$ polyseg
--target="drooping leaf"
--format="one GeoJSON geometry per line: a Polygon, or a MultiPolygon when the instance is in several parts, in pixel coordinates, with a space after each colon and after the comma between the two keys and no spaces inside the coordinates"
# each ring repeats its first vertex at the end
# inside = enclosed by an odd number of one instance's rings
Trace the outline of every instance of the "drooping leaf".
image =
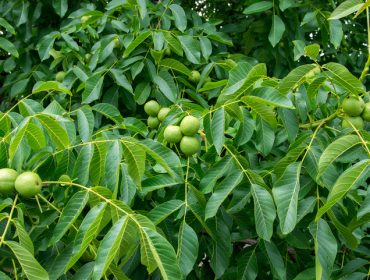
{"type": "Polygon", "coordinates": [[[310,230],[311,234],[314,238],[315,248],[315,263],[316,279],[321,280],[326,280],[330,279],[330,277],[336,256],[337,252],[337,242],[327,222],[323,219],[319,219],[317,223],[311,224],[310,230]]]}
{"type": "Polygon", "coordinates": [[[273,7],[273,3],[270,1],[262,1],[258,2],[248,6],[248,7],[244,9],[243,13],[249,15],[247,14],[251,14],[263,12],[272,8],[273,7]]]}
{"type": "Polygon", "coordinates": [[[132,51],[133,51],[143,42],[151,35],[151,31],[145,31],[138,35],[129,45],[128,45],[123,54],[123,57],[128,57],[132,51]]]}
{"type": "Polygon", "coordinates": [[[63,211],[57,224],[54,229],[53,234],[50,240],[50,244],[54,244],[60,240],[80,214],[88,201],[88,197],[89,197],[88,193],[84,191],[80,191],[73,195],[69,200],[63,211]]]}
{"type": "Polygon", "coordinates": [[[318,211],[316,217],[317,222],[323,214],[324,214],[348,192],[351,188],[355,187],[360,179],[364,176],[370,176],[370,174],[368,171],[370,164],[370,160],[366,159],[368,160],[363,160],[357,163],[346,170],[340,175],[331,190],[329,194],[326,202],[318,211]]]}
{"type": "Polygon", "coordinates": [[[285,31],[285,25],[281,18],[277,15],[273,15],[272,26],[268,37],[271,44],[274,47],[278,44],[282,37],[285,31]]]}
{"type": "Polygon", "coordinates": [[[180,268],[184,277],[185,278],[192,271],[198,256],[199,244],[197,235],[193,228],[188,225],[184,220],[180,227],[178,241],[178,250],[177,255],[180,268]]]}
{"type": "Polygon", "coordinates": [[[18,243],[13,241],[6,241],[6,245],[9,247],[16,257],[21,266],[23,271],[29,280],[46,280],[50,279],[48,274],[45,270],[28,250],[23,247],[18,243]]]}
{"type": "Polygon", "coordinates": [[[178,29],[182,32],[184,32],[187,26],[187,20],[186,15],[184,10],[180,5],[176,4],[171,4],[169,7],[172,12],[173,15],[175,20],[175,24],[178,29]]]}
{"type": "Polygon", "coordinates": [[[219,183],[216,189],[209,200],[208,200],[205,211],[205,219],[208,219],[214,217],[222,203],[233,190],[241,181],[243,177],[243,173],[239,170],[235,170],[233,173],[226,177],[223,181],[219,183]]]}
{"type": "Polygon", "coordinates": [[[296,162],[289,165],[286,169],[282,176],[276,181],[272,190],[273,195],[277,210],[277,212],[280,222],[280,228],[283,234],[288,234],[294,229],[297,222],[298,197],[300,189],[300,182],[299,178],[301,169],[301,162],[296,162]]]}
{"type": "Polygon", "coordinates": [[[112,226],[101,242],[97,252],[97,254],[92,277],[93,280],[97,280],[101,279],[106,271],[113,260],[120,247],[121,242],[129,221],[128,216],[124,216],[112,226]]]}
{"type": "Polygon", "coordinates": [[[340,4],[331,14],[329,18],[329,20],[332,20],[339,19],[346,16],[358,11],[363,5],[363,1],[359,0],[347,0],[340,4]]]}
{"type": "Polygon", "coordinates": [[[255,224],[257,233],[263,240],[270,241],[273,231],[273,223],[276,216],[276,212],[274,203],[272,197],[268,191],[262,187],[252,183],[251,190],[252,194],[254,203],[254,208],[255,224]]]}

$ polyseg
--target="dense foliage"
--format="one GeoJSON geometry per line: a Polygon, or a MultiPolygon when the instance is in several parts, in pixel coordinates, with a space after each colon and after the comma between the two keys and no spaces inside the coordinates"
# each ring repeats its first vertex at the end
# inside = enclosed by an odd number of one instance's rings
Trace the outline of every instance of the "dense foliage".
{"type": "MultiPolygon", "coordinates": [[[[243,38],[263,27],[256,40],[245,43],[232,30],[226,8],[222,23],[206,19],[185,3],[166,0],[153,3],[145,0],[81,1],[56,0],[0,1],[1,54],[0,67],[2,87],[0,95],[0,279],[304,279],[362,279],[369,276],[370,173],[370,97],[365,86],[367,53],[360,44],[366,44],[364,27],[346,28],[348,21],[361,25],[368,4],[352,0],[341,3],[310,1],[309,7],[296,1],[255,2],[243,4],[243,38]],[[295,25],[284,24],[288,31],[282,32],[280,20],[286,23],[293,18],[295,25]],[[277,22],[275,33],[270,31],[271,18],[277,22]],[[320,26],[312,42],[306,37],[320,26]],[[352,53],[361,52],[359,57],[350,61],[352,53]],[[348,47],[357,39],[356,50],[348,47]],[[359,17],[345,21],[358,11],[359,17]],[[339,36],[343,26],[346,37],[339,36]],[[43,186],[40,193],[39,175],[43,186]]],[[[213,18],[212,13],[201,10],[206,17],[213,18]]]]}

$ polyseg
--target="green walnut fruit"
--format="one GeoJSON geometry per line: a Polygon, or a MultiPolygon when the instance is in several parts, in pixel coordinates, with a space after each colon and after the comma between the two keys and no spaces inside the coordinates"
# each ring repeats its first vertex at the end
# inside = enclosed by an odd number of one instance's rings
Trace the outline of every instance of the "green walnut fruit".
{"type": "Polygon", "coordinates": [[[86,53],[85,55],[85,59],[86,63],[89,63],[91,59],[91,55],[92,56],[90,53],[86,53]]]}
{"type": "Polygon", "coordinates": [[[56,75],[55,77],[56,81],[61,82],[63,82],[64,79],[66,74],[64,71],[59,71],[56,75]]]}
{"type": "Polygon", "coordinates": [[[15,182],[18,175],[17,171],[14,170],[9,168],[3,168],[1,169],[0,170],[0,193],[6,194],[11,193],[15,190],[15,182]]]}
{"type": "Polygon", "coordinates": [[[154,129],[158,127],[160,122],[159,121],[157,117],[155,117],[149,116],[147,120],[147,123],[150,128],[154,129]]]}
{"type": "Polygon", "coordinates": [[[350,125],[352,124],[356,129],[360,130],[364,128],[364,122],[362,118],[360,116],[354,117],[347,116],[342,122],[342,128],[346,129],[347,128],[354,128],[350,125]]]}
{"type": "Polygon", "coordinates": [[[197,70],[193,70],[190,75],[189,78],[189,80],[195,83],[199,82],[200,78],[200,74],[197,70]]]}
{"type": "Polygon", "coordinates": [[[149,116],[156,117],[158,114],[160,110],[160,105],[154,100],[153,100],[146,102],[146,104],[144,106],[144,110],[149,116]]]}
{"type": "Polygon", "coordinates": [[[58,181],[61,182],[61,183],[59,184],[62,186],[64,186],[68,184],[64,184],[67,183],[71,183],[72,181],[70,177],[68,175],[64,174],[60,176],[58,181]],[[64,183],[62,183],[62,182],[66,182],[64,183]]]}
{"type": "Polygon", "coordinates": [[[164,139],[169,143],[179,143],[183,136],[180,127],[175,125],[168,125],[164,131],[164,139]]]}
{"type": "Polygon", "coordinates": [[[165,119],[168,114],[170,110],[170,108],[166,107],[162,107],[164,108],[161,108],[159,112],[157,118],[158,116],[159,121],[161,122],[165,119]]]}
{"type": "Polygon", "coordinates": [[[118,39],[117,37],[113,39],[114,44],[114,48],[119,48],[121,45],[119,38],[118,39]]]}
{"type": "Polygon", "coordinates": [[[42,182],[42,181],[38,174],[29,171],[23,173],[19,175],[15,181],[15,188],[18,193],[22,196],[28,198],[29,198],[33,197],[41,192],[42,182]]]}
{"type": "Polygon", "coordinates": [[[180,124],[180,128],[182,133],[187,136],[192,136],[198,132],[200,126],[200,122],[199,121],[196,117],[192,116],[185,116],[182,120],[180,124]]]}
{"type": "Polygon", "coordinates": [[[362,118],[366,121],[370,122],[370,102],[368,103],[366,103],[365,106],[364,110],[362,114],[362,118]]]}
{"type": "Polygon", "coordinates": [[[171,49],[168,47],[166,47],[165,50],[165,55],[170,56],[171,54],[171,49]]]}
{"type": "Polygon", "coordinates": [[[358,96],[354,97],[355,96],[351,96],[343,100],[342,105],[343,111],[348,115],[354,117],[361,115],[365,107],[365,103],[362,98],[358,96]]]}
{"type": "Polygon", "coordinates": [[[92,16],[82,16],[81,19],[81,23],[83,24],[87,22],[91,17],[92,16]]]}
{"type": "Polygon", "coordinates": [[[183,136],[180,143],[180,150],[187,156],[191,156],[198,152],[199,148],[200,148],[200,144],[197,138],[193,137],[185,136],[183,136]]]}

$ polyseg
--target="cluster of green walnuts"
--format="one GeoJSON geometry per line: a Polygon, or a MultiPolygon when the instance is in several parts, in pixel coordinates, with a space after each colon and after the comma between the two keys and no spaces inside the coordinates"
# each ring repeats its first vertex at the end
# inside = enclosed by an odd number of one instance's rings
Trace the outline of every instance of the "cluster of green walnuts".
{"type": "Polygon", "coordinates": [[[5,195],[14,193],[15,191],[19,194],[24,197],[29,198],[33,197],[41,192],[42,181],[38,174],[30,171],[27,171],[20,174],[15,170],[10,168],[2,168],[0,171],[0,193],[5,195]]]}
{"type": "Polygon", "coordinates": [[[161,108],[161,106],[154,100],[152,100],[147,102],[144,106],[144,110],[149,116],[147,120],[147,124],[149,128],[154,129],[156,129],[159,125],[165,118],[169,112],[170,110],[169,108],[165,107],[161,108]]]}
{"type": "MultiPolygon", "coordinates": [[[[196,135],[200,127],[200,121],[195,117],[190,115],[186,115],[181,121],[180,125],[168,125],[164,130],[163,136],[165,141],[172,144],[179,144],[180,149],[183,154],[187,156],[191,156],[198,152],[200,147],[200,143],[196,135]]],[[[171,109],[166,107],[161,108],[159,104],[154,100],[152,100],[147,102],[144,106],[144,110],[149,116],[147,120],[148,127],[155,129],[159,126],[160,122],[164,120],[168,114],[171,109]]]]}
{"type": "Polygon", "coordinates": [[[345,113],[342,123],[342,128],[352,128],[352,126],[359,130],[364,129],[364,121],[370,122],[370,102],[366,103],[364,101],[360,96],[350,96],[343,100],[342,105],[343,112],[345,113]]]}

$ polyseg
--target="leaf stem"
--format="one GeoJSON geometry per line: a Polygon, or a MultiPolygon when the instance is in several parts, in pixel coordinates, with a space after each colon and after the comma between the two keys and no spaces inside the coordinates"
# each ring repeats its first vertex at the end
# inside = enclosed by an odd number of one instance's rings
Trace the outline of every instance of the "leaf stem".
{"type": "Polygon", "coordinates": [[[1,237],[0,244],[0,249],[2,245],[4,243],[6,234],[8,230],[10,223],[11,222],[14,211],[14,210],[16,207],[17,200],[18,198],[18,193],[15,197],[14,201],[13,202],[12,206],[7,222],[3,233],[1,237]]]}
{"type": "Polygon", "coordinates": [[[368,42],[367,41],[368,49],[368,57],[363,70],[362,71],[359,80],[362,81],[363,81],[367,74],[369,70],[370,64],[370,24],[369,19],[370,21],[369,14],[369,9],[367,6],[366,11],[367,28],[367,32],[368,42]]]}
{"type": "Polygon", "coordinates": [[[324,123],[329,121],[335,118],[338,114],[337,110],[336,112],[329,116],[323,119],[315,121],[310,123],[299,125],[300,128],[312,128],[323,125],[324,123]]]}

